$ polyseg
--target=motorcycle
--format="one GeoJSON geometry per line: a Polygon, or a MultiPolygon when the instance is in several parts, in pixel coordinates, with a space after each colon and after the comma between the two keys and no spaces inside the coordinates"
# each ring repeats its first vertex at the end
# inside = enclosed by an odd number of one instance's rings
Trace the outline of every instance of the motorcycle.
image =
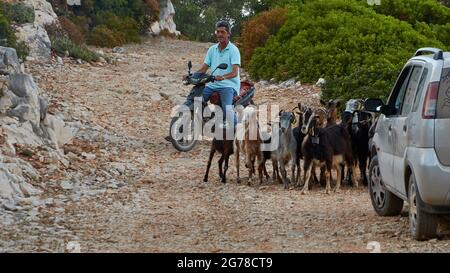
{"type": "MultiPolygon", "coordinates": [[[[191,73],[192,65],[191,60],[188,63],[188,73],[183,82],[186,85],[194,85],[182,106],[187,111],[189,111],[188,115],[182,111],[178,112],[171,120],[170,125],[170,141],[177,150],[183,152],[187,152],[193,149],[197,143],[199,132],[195,130],[195,119],[200,116],[202,117],[201,124],[203,125],[210,120],[214,118],[214,113],[209,117],[204,117],[202,114],[205,108],[208,107],[208,103],[203,101],[203,91],[207,83],[214,82],[215,80],[214,72],[218,69],[224,70],[228,68],[227,64],[223,63],[216,67],[211,74],[203,73],[191,73]],[[189,135],[184,132],[184,127],[183,116],[190,117],[188,129],[189,135]],[[197,100],[201,101],[200,105],[193,102],[197,100]]],[[[245,107],[253,103],[253,99],[256,90],[253,84],[247,81],[241,81],[240,94],[233,98],[233,106],[235,107],[241,105],[245,107]]],[[[220,94],[214,91],[209,100],[211,104],[221,107],[220,94]]]]}

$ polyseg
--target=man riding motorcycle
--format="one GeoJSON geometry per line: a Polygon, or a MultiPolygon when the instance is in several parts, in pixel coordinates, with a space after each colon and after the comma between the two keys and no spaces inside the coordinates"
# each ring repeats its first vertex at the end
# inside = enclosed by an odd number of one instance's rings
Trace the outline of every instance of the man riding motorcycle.
{"type": "Polygon", "coordinates": [[[235,126],[237,122],[236,116],[232,106],[233,104],[233,97],[239,95],[240,85],[240,73],[239,69],[241,64],[241,59],[239,50],[230,40],[231,33],[230,24],[226,21],[219,21],[216,25],[216,35],[218,43],[210,47],[207,53],[202,66],[198,72],[201,73],[206,73],[209,68],[214,68],[223,63],[227,64],[228,68],[224,70],[216,70],[213,74],[215,77],[215,81],[207,84],[203,92],[203,100],[208,101],[212,93],[217,92],[220,94],[220,99],[222,104],[222,108],[225,113],[227,123],[235,126]]]}

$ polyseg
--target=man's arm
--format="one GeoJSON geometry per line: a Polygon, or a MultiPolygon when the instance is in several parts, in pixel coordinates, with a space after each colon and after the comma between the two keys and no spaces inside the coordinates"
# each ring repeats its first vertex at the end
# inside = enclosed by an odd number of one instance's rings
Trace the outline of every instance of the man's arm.
{"type": "Polygon", "coordinates": [[[232,72],[229,73],[221,76],[216,76],[216,80],[219,81],[225,80],[226,79],[230,79],[234,78],[238,76],[239,68],[239,66],[235,64],[232,67],[232,72]]]}
{"type": "Polygon", "coordinates": [[[209,66],[207,64],[203,63],[202,68],[201,66],[200,70],[196,71],[199,73],[206,73],[209,68],[209,66]]]}

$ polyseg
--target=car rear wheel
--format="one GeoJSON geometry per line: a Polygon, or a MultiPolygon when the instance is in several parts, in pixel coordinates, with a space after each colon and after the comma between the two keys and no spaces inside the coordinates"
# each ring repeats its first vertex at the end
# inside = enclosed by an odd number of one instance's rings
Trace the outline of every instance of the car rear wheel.
{"type": "Polygon", "coordinates": [[[369,168],[369,192],[371,199],[373,207],[377,214],[381,216],[391,216],[398,215],[402,211],[403,205],[403,200],[392,193],[385,188],[381,175],[380,168],[377,156],[374,156],[371,161],[369,168]]]}
{"type": "Polygon", "coordinates": [[[419,201],[419,195],[415,179],[414,174],[412,174],[409,181],[409,213],[410,229],[413,237],[417,240],[423,240],[430,239],[436,237],[438,219],[437,221],[437,215],[430,214],[424,211],[421,207],[419,201]]]}

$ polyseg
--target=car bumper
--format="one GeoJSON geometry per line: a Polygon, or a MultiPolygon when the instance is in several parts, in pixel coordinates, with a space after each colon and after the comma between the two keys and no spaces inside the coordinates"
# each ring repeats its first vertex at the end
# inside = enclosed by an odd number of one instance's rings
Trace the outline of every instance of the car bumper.
{"type": "Polygon", "coordinates": [[[450,167],[442,165],[438,159],[435,150],[432,148],[413,148],[408,151],[408,161],[412,164],[412,168],[415,176],[419,194],[424,204],[431,206],[438,206],[445,210],[446,210],[447,205],[450,213],[450,167]]]}

